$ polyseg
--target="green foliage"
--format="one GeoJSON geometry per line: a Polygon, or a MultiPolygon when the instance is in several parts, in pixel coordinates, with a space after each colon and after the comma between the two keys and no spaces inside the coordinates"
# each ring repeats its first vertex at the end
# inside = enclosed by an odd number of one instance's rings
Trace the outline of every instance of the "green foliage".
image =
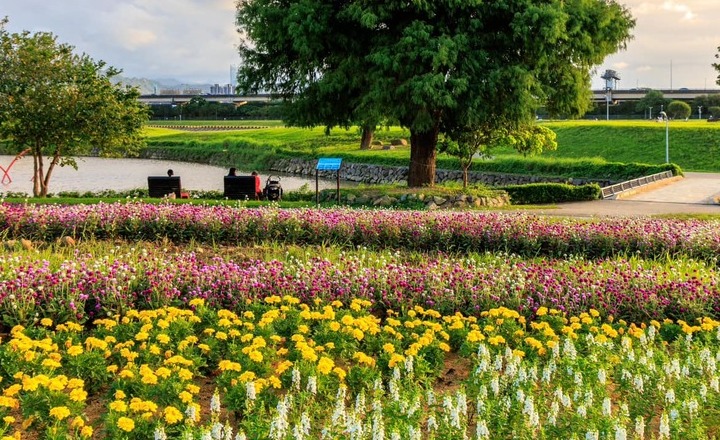
{"type": "Polygon", "coordinates": [[[380,120],[397,121],[411,132],[410,186],[433,185],[438,134],[470,129],[491,132],[497,129],[514,129],[533,120],[536,108],[543,103],[552,115],[582,115],[590,104],[590,70],[608,55],[623,47],[634,24],[628,9],[614,1],[552,2],[540,5],[531,0],[514,0],[503,2],[452,1],[440,0],[431,2],[302,0],[283,2],[268,0],[244,0],[238,2],[237,21],[239,31],[247,37],[239,49],[243,62],[238,74],[238,88],[243,93],[267,90],[287,100],[289,121],[298,125],[347,126],[355,122],[373,124],[380,120]]]}
{"type": "Polygon", "coordinates": [[[511,203],[515,205],[530,204],[541,204],[558,203],[578,201],[588,201],[600,198],[601,192],[600,186],[596,184],[590,184],[577,186],[575,185],[552,183],[534,183],[536,184],[518,185],[512,185],[501,187],[510,195],[511,203]]]}
{"type": "Polygon", "coordinates": [[[667,112],[668,116],[672,119],[686,119],[690,116],[691,110],[690,105],[685,102],[681,101],[672,101],[667,107],[667,112]]]}
{"type": "Polygon", "coordinates": [[[719,118],[720,116],[720,106],[711,106],[713,107],[709,107],[708,110],[710,115],[715,118],[719,118]]]}
{"type": "Polygon", "coordinates": [[[5,19],[0,24],[0,112],[3,116],[0,122],[0,138],[10,138],[15,153],[29,149],[34,157],[35,169],[33,195],[46,196],[54,166],[75,165],[73,156],[86,155],[92,152],[104,156],[134,155],[143,144],[141,129],[148,116],[148,108],[138,101],[139,91],[112,83],[111,78],[121,72],[101,61],[95,62],[87,54],[75,55],[71,46],[57,42],[56,37],[48,33],[9,33],[4,29],[5,19]],[[46,169],[46,157],[49,161],[46,169]]]}
{"type": "Polygon", "coordinates": [[[653,114],[657,114],[660,112],[660,108],[669,105],[670,100],[665,98],[662,92],[658,90],[649,90],[644,97],[637,102],[635,106],[637,112],[643,112],[652,106],[653,110],[653,114]]]}

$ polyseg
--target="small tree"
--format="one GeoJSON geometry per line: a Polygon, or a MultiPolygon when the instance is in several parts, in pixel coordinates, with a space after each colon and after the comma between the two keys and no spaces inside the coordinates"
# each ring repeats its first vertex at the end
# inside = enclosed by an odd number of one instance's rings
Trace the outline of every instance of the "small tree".
{"type": "Polygon", "coordinates": [[[17,152],[30,148],[34,159],[33,194],[37,197],[47,196],[50,180],[55,167],[68,165],[78,169],[73,156],[95,153],[105,157],[135,154],[144,141],[139,131],[149,116],[149,109],[138,101],[138,89],[111,83],[111,78],[121,71],[106,66],[104,62],[95,62],[86,55],[75,55],[71,46],[58,43],[51,33],[8,33],[4,27],[7,22],[6,18],[0,21],[0,137],[9,138],[17,152]],[[45,158],[51,161],[46,167],[45,158]]]}
{"type": "Polygon", "coordinates": [[[708,108],[709,115],[716,119],[719,118],[720,118],[720,106],[712,106],[708,108]]]}
{"type": "Polygon", "coordinates": [[[511,129],[505,128],[487,129],[468,129],[460,131],[455,131],[447,135],[438,145],[439,152],[448,154],[458,158],[463,172],[463,187],[468,188],[468,171],[475,157],[490,157],[491,147],[505,145],[513,148],[524,155],[541,153],[545,150],[555,150],[557,145],[555,132],[545,127],[534,125],[525,125],[511,129]]]}
{"type": "Polygon", "coordinates": [[[637,101],[635,108],[636,112],[643,112],[649,108],[653,108],[655,111],[649,114],[659,114],[661,106],[667,106],[670,101],[669,99],[664,98],[663,93],[657,90],[649,90],[644,97],[637,101]]]}
{"type": "Polygon", "coordinates": [[[691,113],[691,109],[690,105],[685,102],[681,101],[672,101],[667,107],[667,113],[670,118],[675,119],[687,119],[691,113]]]}

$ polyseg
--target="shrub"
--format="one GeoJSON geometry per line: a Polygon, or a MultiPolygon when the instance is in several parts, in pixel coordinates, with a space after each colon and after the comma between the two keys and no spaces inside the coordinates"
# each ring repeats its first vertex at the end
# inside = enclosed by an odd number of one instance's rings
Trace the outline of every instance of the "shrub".
{"type": "Polygon", "coordinates": [[[600,198],[601,190],[600,186],[596,184],[591,184],[576,186],[567,184],[551,183],[534,183],[536,184],[518,185],[510,185],[502,188],[508,193],[513,204],[540,204],[595,200],[600,198]]]}

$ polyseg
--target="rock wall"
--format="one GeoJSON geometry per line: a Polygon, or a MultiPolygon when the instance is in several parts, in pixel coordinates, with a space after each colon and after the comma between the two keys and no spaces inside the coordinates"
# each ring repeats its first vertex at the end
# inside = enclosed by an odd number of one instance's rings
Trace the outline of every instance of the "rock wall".
{"type": "MultiPolygon", "coordinates": [[[[343,163],[340,173],[340,178],[344,180],[372,184],[384,184],[403,183],[407,182],[408,167],[399,167],[352,163],[343,163]]],[[[578,179],[574,178],[558,178],[535,176],[472,171],[468,173],[469,183],[480,183],[489,186],[498,186],[547,182],[580,185],[591,183],[597,183],[602,187],[617,183],[609,180],[578,179]]],[[[278,159],[270,166],[270,170],[286,173],[315,176],[316,160],[288,159],[278,159]]],[[[462,181],[462,170],[453,170],[437,169],[435,181],[439,183],[451,181],[462,181]]],[[[336,175],[336,171],[319,171],[319,177],[333,179],[336,175]]]]}

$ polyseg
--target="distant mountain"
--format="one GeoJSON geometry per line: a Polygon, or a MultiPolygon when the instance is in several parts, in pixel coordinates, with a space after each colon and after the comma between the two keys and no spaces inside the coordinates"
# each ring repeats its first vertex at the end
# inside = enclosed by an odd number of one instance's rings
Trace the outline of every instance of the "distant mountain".
{"type": "Polygon", "coordinates": [[[155,79],[123,77],[119,75],[114,78],[114,82],[136,87],[140,90],[141,94],[147,95],[154,94],[160,94],[169,91],[177,91],[181,94],[188,91],[198,91],[201,93],[209,93],[212,84],[189,84],[183,83],[174,79],[155,79]]]}

